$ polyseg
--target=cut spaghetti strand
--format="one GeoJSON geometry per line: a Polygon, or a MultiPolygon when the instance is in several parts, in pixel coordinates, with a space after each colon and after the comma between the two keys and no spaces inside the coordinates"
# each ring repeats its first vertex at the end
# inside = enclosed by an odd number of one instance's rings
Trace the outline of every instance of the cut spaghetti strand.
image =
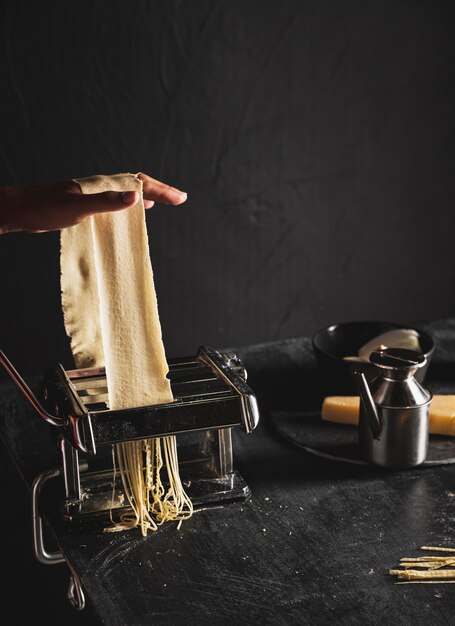
{"type": "Polygon", "coordinates": [[[106,529],[107,533],[139,527],[144,538],[149,530],[156,531],[161,524],[170,521],[179,521],[178,527],[193,514],[193,506],[191,500],[185,492],[180,478],[176,439],[174,435],[165,437],[115,444],[114,474],[116,465],[121,478],[122,488],[131,510],[121,516],[119,522],[114,522],[111,514],[112,527],[106,529]],[[166,492],[161,476],[164,468],[166,473],[169,486],[166,492]]]}

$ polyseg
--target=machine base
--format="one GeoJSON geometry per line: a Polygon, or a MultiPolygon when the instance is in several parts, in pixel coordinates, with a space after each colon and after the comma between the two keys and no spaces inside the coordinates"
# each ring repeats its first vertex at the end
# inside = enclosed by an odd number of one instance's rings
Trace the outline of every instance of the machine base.
{"type": "MultiPolygon", "coordinates": [[[[59,508],[60,517],[66,522],[77,528],[92,529],[98,530],[106,528],[119,521],[121,516],[131,511],[130,505],[126,504],[121,483],[118,477],[116,479],[115,490],[113,490],[113,475],[110,470],[85,474],[81,476],[82,497],[80,501],[74,502],[65,501],[59,508]]],[[[196,510],[207,507],[221,505],[236,501],[246,501],[251,495],[249,487],[239,473],[235,470],[231,474],[221,477],[182,479],[182,483],[196,510]]]]}

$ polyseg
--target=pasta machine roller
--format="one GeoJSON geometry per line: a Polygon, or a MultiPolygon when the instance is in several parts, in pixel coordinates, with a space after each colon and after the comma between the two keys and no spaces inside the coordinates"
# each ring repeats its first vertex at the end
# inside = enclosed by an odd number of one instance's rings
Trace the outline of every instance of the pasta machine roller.
{"type": "MultiPolygon", "coordinates": [[[[4,354],[0,353],[0,360],[40,417],[55,427],[62,462],[57,473],[63,477],[64,495],[59,511],[65,521],[99,529],[119,519],[129,508],[113,463],[112,444],[170,435],[177,435],[180,474],[183,484],[195,507],[249,498],[250,489],[234,467],[231,429],[237,426],[250,433],[258,424],[259,414],[255,395],[246,382],[246,371],[236,354],[222,354],[211,348],[201,346],[195,357],[169,360],[169,376],[175,401],[171,403],[109,411],[107,404],[107,384],[104,368],[66,370],[60,365],[45,374],[43,393],[45,408],[40,402],[4,354]]],[[[50,477],[43,475],[34,482],[37,498],[42,485],[50,477]]]]}

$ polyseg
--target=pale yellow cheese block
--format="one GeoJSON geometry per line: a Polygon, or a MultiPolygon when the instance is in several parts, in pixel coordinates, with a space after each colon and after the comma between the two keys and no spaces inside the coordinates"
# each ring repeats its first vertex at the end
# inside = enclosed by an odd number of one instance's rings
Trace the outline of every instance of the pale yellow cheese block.
{"type": "MultiPolygon", "coordinates": [[[[430,405],[429,413],[430,423],[429,433],[455,436],[455,395],[434,395],[430,405]]],[[[333,396],[324,398],[322,409],[322,419],[342,424],[358,425],[360,406],[360,398],[355,396],[333,396]]]]}

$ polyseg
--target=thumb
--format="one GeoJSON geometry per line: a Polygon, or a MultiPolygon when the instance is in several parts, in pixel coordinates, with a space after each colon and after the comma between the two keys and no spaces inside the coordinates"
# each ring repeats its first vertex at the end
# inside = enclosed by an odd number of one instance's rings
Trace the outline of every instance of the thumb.
{"type": "Polygon", "coordinates": [[[116,192],[109,191],[105,192],[92,194],[76,194],[74,193],[68,194],[70,203],[76,207],[82,212],[89,214],[108,212],[121,210],[134,205],[139,201],[139,193],[135,191],[116,192]]]}

